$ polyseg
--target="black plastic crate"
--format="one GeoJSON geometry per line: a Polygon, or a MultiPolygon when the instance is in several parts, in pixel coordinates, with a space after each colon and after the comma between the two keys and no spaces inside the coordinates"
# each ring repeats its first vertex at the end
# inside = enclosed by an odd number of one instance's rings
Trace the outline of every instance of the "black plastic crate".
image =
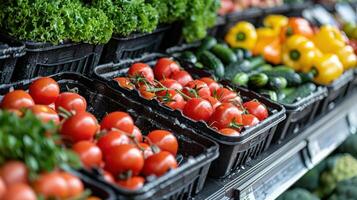
{"type": "Polygon", "coordinates": [[[10,83],[11,79],[12,76],[15,69],[16,63],[19,57],[25,55],[25,45],[22,43],[14,40],[4,35],[0,35],[0,84],[9,83],[10,83]]]}
{"type": "Polygon", "coordinates": [[[331,84],[327,86],[328,92],[328,94],[319,107],[318,111],[318,115],[323,115],[327,113],[338,105],[348,96],[350,83],[352,83],[352,82],[354,78],[354,71],[352,70],[348,70],[340,77],[331,84]]]}
{"type": "Polygon", "coordinates": [[[165,26],[161,26],[151,33],[146,33],[134,34],[127,37],[123,37],[113,36],[108,43],[104,47],[103,53],[101,59],[101,63],[118,62],[123,59],[135,58],[140,57],[143,53],[152,52],[159,50],[159,48],[164,38],[165,34],[170,28],[171,26],[167,25],[165,26]]]}
{"type": "MultiPolygon", "coordinates": [[[[215,177],[223,177],[228,175],[231,171],[239,169],[266,150],[270,145],[277,126],[285,117],[285,110],[284,108],[260,95],[249,91],[243,88],[235,88],[240,94],[245,101],[249,99],[256,99],[266,105],[269,110],[270,115],[269,118],[263,121],[256,126],[244,130],[239,137],[231,137],[222,135],[202,121],[195,121],[184,116],[180,111],[171,109],[163,105],[156,100],[147,100],[141,97],[139,93],[136,90],[130,91],[120,87],[112,79],[116,77],[125,75],[132,64],[138,62],[142,62],[147,63],[152,66],[158,58],[166,56],[162,54],[151,54],[138,59],[132,60],[126,60],[116,64],[112,63],[106,64],[99,66],[95,69],[95,73],[98,78],[108,81],[111,85],[128,96],[134,98],[148,106],[159,110],[168,115],[173,116],[178,119],[180,123],[186,124],[200,133],[205,135],[211,138],[219,144],[220,148],[219,147],[220,156],[212,164],[209,175],[215,177]]],[[[185,68],[191,75],[195,75],[197,73],[189,69],[185,68]]],[[[224,82],[221,84],[228,86],[228,82],[224,82]]],[[[206,74],[200,74],[203,76],[210,76],[206,74]]]]}
{"type": "Polygon", "coordinates": [[[12,78],[12,82],[22,80],[29,79],[41,76],[47,76],[62,72],[74,72],[89,75],[92,73],[93,69],[98,63],[103,49],[103,45],[95,45],[83,43],[74,43],[66,42],[62,44],[56,45],[45,43],[27,41],[25,42],[26,51],[26,55],[20,58],[17,63],[15,69],[14,74],[12,78]]]}
{"type": "Polygon", "coordinates": [[[264,8],[263,11],[263,15],[277,14],[281,14],[285,15],[285,14],[289,13],[290,9],[290,6],[287,4],[283,4],[281,5],[272,7],[264,8]]]}
{"type": "MultiPolygon", "coordinates": [[[[105,182],[102,176],[98,176],[94,173],[82,170],[85,174],[93,177],[103,184],[112,188],[116,194],[116,199],[186,199],[199,192],[203,187],[211,163],[218,155],[218,147],[216,143],[209,139],[197,133],[193,130],[180,123],[176,118],[161,113],[163,112],[154,111],[149,107],[128,98],[122,93],[116,91],[103,82],[90,79],[75,73],[60,73],[51,77],[58,81],[62,91],[66,91],[69,89],[77,88],[79,94],[83,96],[87,101],[88,105],[88,111],[92,113],[100,119],[108,113],[119,110],[129,113],[135,121],[135,125],[139,127],[144,135],[153,130],[158,129],[164,129],[173,132],[178,140],[179,144],[179,148],[177,158],[180,164],[178,168],[169,172],[162,176],[156,179],[151,179],[140,189],[136,191],[125,190],[105,182]]],[[[18,88],[27,89],[32,80],[28,80],[16,83],[0,86],[0,96],[8,92],[10,88],[18,88]]]]}
{"type": "Polygon", "coordinates": [[[357,88],[357,69],[353,69],[354,77],[350,83],[349,84],[348,88],[347,95],[350,95],[354,93],[357,88]]]}

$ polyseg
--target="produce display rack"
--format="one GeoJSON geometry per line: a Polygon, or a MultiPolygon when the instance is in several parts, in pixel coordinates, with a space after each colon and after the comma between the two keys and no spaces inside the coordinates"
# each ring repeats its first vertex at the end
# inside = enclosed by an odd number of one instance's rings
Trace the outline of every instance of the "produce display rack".
{"type": "Polygon", "coordinates": [[[202,192],[197,195],[194,199],[204,199],[208,200],[223,199],[258,200],[271,200],[276,198],[291,186],[310,169],[316,165],[334,151],[351,133],[355,132],[357,125],[357,106],[355,103],[357,100],[357,94],[353,94],[333,110],[319,119],[309,127],[296,137],[291,139],[287,142],[282,144],[272,146],[268,151],[252,162],[244,169],[239,170],[224,179],[211,179],[207,180],[202,192]]]}

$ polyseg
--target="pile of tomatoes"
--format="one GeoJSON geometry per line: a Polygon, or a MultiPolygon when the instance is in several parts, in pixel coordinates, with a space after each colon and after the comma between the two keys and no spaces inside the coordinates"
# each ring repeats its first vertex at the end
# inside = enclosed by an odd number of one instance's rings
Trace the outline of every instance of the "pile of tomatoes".
{"type": "Polygon", "coordinates": [[[182,69],[178,63],[169,58],[161,58],[157,60],[156,64],[152,69],[147,63],[134,63],[129,69],[126,77],[116,77],[115,79],[121,87],[131,90],[136,88],[142,97],[150,100],[154,98],[161,102],[165,105],[173,109],[182,111],[185,116],[197,121],[201,120],[204,121],[212,127],[216,129],[222,134],[230,136],[238,136],[244,127],[254,126],[269,116],[269,112],[265,105],[256,100],[252,100],[244,102],[238,93],[226,87],[224,87],[208,76],[194,80],[188,72],[182,69]]]}
{"type": "Polygon", "coordinates": [[[59,130],[63,143],[79,155],[81,161],[85,168],[99,168],[103,173],[104,179],[123,188],[130,189],[139,189],[145,184],[145,177],[153,175],[158,177],[163,175],[171,169],[177,168],[178,164],[175,157],[178,150],[178,142],[175,136],[171,132],[164,130],[153,130],[145,137],[139,128],[135,126],[134,121],[130,115],[125,112],[117,111],[107,114],[99,124],[97,118],[87,111],[87,103],[85,98],[78,94],[73,92],[60,92],[60,88],[57,82],[51,78],[47,77],[43,77],[34,81],[29,87],[29,91],[19,90],[15,90],[10,92],[5,95],[0,105],[2,109],[6,109],[21,114],[21,109],[29,109],[40,119],[45,122],[52,121],[59,126],[59,130]]]}
{"type": "Polygon", "coordinates": [[[47,199],[50,198],[58,198],[63,199],[78,198],[83,193],[84,189],[83,184],[79,178],[67,172],[57,171],[52,171],[54,172],[40,174],[39,177],[34,180],[30,181],[28,177],[28,170],[26,166],[23,162],[17,161],[7,161],[0,169],[0,200],[36,200],[38,195],[43,197],[47,199]]]}

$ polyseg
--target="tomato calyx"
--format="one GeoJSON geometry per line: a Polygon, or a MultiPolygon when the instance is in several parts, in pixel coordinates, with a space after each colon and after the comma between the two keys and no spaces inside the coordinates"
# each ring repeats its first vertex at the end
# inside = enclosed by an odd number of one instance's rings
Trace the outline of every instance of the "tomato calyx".
{"type": "Polygon", "coordinates": [[[58,107],[59,112],[58,113],[59,116],[64,119],[67,119],[72,116],[75,115],[74,111],[69,111],[64,108],[60,106],[61,107],[58,107]]]}
{"type": "MultiPolygon", "coordinates": [[[[150,147],[154,154],[159,153],[161,150],[157,145],[153,144],[149,137],[145,136],[143,136],[145,142],[146,141],[148,143],[150,147]]],[[[145,149],[143,148],[139,145],[138,144],[140,151],[141,149],[144,153],[145,149]]]]}
{"type": "Polygon", "coordinates": [[[242,128],[243,126],[243,124],[239,123],[237,123],[235,119],[234,117],[231,123],[230,123],[228,127],[231,128],[238,129],[238,130],[242,128]]]}

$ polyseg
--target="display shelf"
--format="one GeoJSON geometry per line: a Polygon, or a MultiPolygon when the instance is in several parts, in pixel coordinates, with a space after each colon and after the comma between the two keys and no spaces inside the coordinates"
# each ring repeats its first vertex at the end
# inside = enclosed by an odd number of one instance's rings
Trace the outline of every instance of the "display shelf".
{"type": "Polygon", "coordinates": [[[322,117],[298,135],[284,143],[275,145],[257,159],[250,162],[250,165],[233,173],[224,179],[215,179],[209,178],[206,182],[204,189],[195,199],[205,199],[209,200],[220,199],[259,200],[275,199],[292,185],[310,169],[312,168],[336,149],[348,136],[352,131],[356,130],[357,124],[357,94],[349,97],[332,111],[322,117]]]}

